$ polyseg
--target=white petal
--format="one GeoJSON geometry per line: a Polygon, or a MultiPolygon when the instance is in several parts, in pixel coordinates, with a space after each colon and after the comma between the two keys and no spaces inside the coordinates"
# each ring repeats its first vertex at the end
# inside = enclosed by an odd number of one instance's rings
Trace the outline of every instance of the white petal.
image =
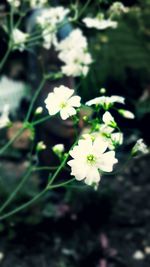
{"type": "Polygon", "coordinates": [[[68,105],[76,107],[80,107],[81,103],[80,104],[81,99],[82,98],[78,96],[75,96],[71,97],[68,101],[68,105]]]}

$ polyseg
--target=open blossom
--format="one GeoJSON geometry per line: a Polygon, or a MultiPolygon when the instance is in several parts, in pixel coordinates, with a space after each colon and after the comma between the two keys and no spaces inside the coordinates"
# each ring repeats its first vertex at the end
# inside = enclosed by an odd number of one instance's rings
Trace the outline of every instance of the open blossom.
{"type": "Polygon", "coordinates": [[[0,117],[0,129],[4,128],[8,125],[10,121],[9,116],[9,106],[7,105],[5,105],[2,113],[0,117]]]}
{"type": "Polygon", "coordinates": [[[60,115],[63,120],[65,120],[71,116],[76,114],[76,109],[74,108],[80,107],[81,103],[80,102],[81,98],[78,96],[73,96],[74,92],[74,90],[69,88],[62,85],[58,87],[55,87],[53,92],[48,94],[48,96],[45,101],[46,107],[47,108],[50,115],[54,115],[60,112],[60,115]]]}
{"type": "Polygon", "coordinates": [[[109,19],[104,19],[104,18],[103,14],[98,14],[97,17],[93,18],[89,17],[84,18],[83,21],[88,28],[95,28],[99,30],[103,30],[107,28],[116,28],[117,26],[117,22],[109,19]]]}
{"type": "Polygon", "coordinates": [[[58,44],[56,48],[57,48],[58,52],[58,58],[66,64],[62,66],[62,71],[65,75],[70,76],[76,77],[81,75],[86,76],[88,72],[89,68],[89,66],[92,62],[92,58],[90,54],[89,52],[88,54],[88,45],[87,40],[80,29],[75,29],[70,33],[68,37],[67,37],[58,44]]]}
{"type": "Polygon", "coordinates": [[[50,49],[52,45],[57,46],[58,43],[57,38],[58,24],[59,26],[61,22],[62,23],[65,17],[69,12],[69,9],[64,9],[64,7],[60,6],[56,7],[53,7],[45,9],[40,10],[38,16],[37,14],[36,21],[38,25],[39,25],[42,30],[43,45],[45,49],[50,49]]]}
{"type": "Polygon", "coordinates": [[[68,162],[68,165],[71,166],[71,175],[74,175],[77,180],[82,181],[80,180],[85,180],[85,184],[91,185],[99,182],[101,177],[100,172],[101,171],[107,172],[111,172],[113,169],[113,165],[119,161],[115,158],[115,152],[113,151],[106,152],[107,146],[107,142],[104,142],[101,138],[97,138],[95,141],[89,140],[91,139],[84,140],[80,140],[79,142],[69,153],[73,159],[68,162]]]}
{"type": "Polygon", "coordinates": [[[119,96],[115,95],[111,96],[103,96],[97,97],[93,99],[86,102],[86,105],[90,106],[93,105],[101,105],[104,109],[108,109],[114,105],[114,103],[118,103],[123,104],[125,103],[125,101],[124,97],[119,96]]]}
{"type": "Polygon", "coordinates": [[[29,36],[27,33],[23,33],[23,32],[16,28],[14,30],[13,28],[12,37],[13,45],[13,49],[18,49],[22,52],[25,48],[25,43],[27,39],[29,36]]]}

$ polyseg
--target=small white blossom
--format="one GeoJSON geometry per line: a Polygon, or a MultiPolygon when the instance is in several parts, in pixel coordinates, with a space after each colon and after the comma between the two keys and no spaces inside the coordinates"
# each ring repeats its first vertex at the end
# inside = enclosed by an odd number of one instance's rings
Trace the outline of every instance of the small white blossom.
{"type": "Polygon", "coordinates": [[[48,94],[48,96],[45,101],[46,107],[47,108],[50,115],[54,115],[60,112],[60,115],[63,120],[65,120],[71,116],[76,114],[76,109],[74,108],[80,107],[81,103],[80,102],[81,98],[78,96],[73,96],[74,92],[74,90],[69,88],[62,85],[58,87],[55,87],[53,92],[48,94]]]}
{"type": "Polygon", "coordinates": [[[109,113],[111,112],[106,111],[103,116],[102,119],[105,124],[109,126],[115,127],[117,125],[114,119],[114,117],[109,113]]]}
{"type": "Polygon", "coordinates": [[[35,111],[35,115],[38,115],[42,113],[43,112],[43,108],[40,106],[38,107],[37,107],[35,111]]]}
{"type": "Polygon", "coordinates": [[[86,133],[85,133],[80,136],[84,138],[85,139],[91,139],[93,141],[97,139],[95,138],[102,138],[104,142],[107,142],[108,147],[110,150],[114,150],[116,147],[116,145],[122,145],[123,141],[123,133],[119,132],[113,132],[114,130],[115,129],[111,127],[104,124],[101,124],[101,125],[97,125],[97,129],[98,127],[99,126],[99,129],[97,131],[91,132],[90,128],[86,133]]]}
{"type": "Polygon", "coordinates": [[[90,106],[93,105],[101,105],[104,109],[108,109],[114,105],[114,103],[117,103],[124,104],[125,101],[124,97],[114,95],[112,96],[103,96],[97,97],[93,99],[86,102],[86,105],[90,106]]]}
{"type": "Polygon", "coordinates": [[[88,17],[84,18],[83,21],[88,28],[95,28],[99,30],[103,30],[109,28],[114,28],[114,30],[117,26],[117,22],[109,19],[104,19],[104,16],[102,14],[98,14],[96,18],[92,18],[88,17]]]}
{"type": "Polygon", "coordinates": [[[89,68],[89,66],[92,62],[92,58],[90,54],[88,52],[88,47],[87,40],[80,29],[75,29],[68,36],[57,45],[58,54],[58,58],[66,64],[63,66],[62,67],[62,71],[65,75],[70,76],[76,77],[81,75],[86,76],[88,72],[89,68]]]}
{"type": "Polygon", "coordinates": [[[109,12],[111,16],[114,15],[119,15],[123,13],[127,13],[129,10],[129,8],[124,6],[123,3],[122,3],[118,1],[114,2],[111,6],[110,5],[109,12]]]}
{"type": "Polygon", "coordinates": [[[144,253],[142,251],[138,250],[139,251],[135,251],[134,255],[133,253],[133,258],[136,260],[143,260],[145,257],[144,253]]]}
{"type": "Polygon", "coordinates": [[[21,51],[21,52],[24,51],[25,47],[25,43],[27,39],[29,36],[29,34],[25,33],[24,33],[18,29],[16,28],[14,29],[13,30],[12,35],[13,49],[17,49],[21,51]]]}
{"type": "Polygon", "coordinates": [[[9,108],[11,112],[11,113],[15,111],[19,106],[20,102],[22,99],[22,98],[26,97],[27,91],[27,85],[24,83],[20,81],[16,81],[9,78],[5,76],[2,76],[0,80],[0,112],[2,112],[5,105],[9,104],[9,108]]]}
{"type": "Polygon", "coordinates": [[[46,3],[47,5],[47,0],[29,0],[30,4],[30,7],[33,8],[38,8],[43,7],[46,3]]]}
{"type": "Polygon", "coordinates": [[[133,148],[132,149],[132,155],[135,155],[139,153],[137,152],[140,152],[144,154],[150,153],[149,152],[149,150],[147,146],[144,142],[142,138],[138,140],[137,141],[133,148]]]}
{"type": "Polygon", "coordinates": [[[20,0],[7,0],[8,3],[13,6],[17,8],[18,7],[20,6],[21,2],[20,0]]]}
{"type": "Polygon", "coordinates": [[[5,105],[2,113],[0,117],[0,129],[7,127],[10,121],[9,116],[9,106],[7,105],[5,105]]]}
{"type": "Polygon", "coordinates": [[[46,149],[46,146],[43,141],[39,141],[37,144],[36,149],[37,151],[41,151],[46,149]]]}
{"type": "Polygon", "coordinates": [[[58,43],[57,38],[58,25],[63,22],[63,21],[65,17],[69,12],[69,9],[64,9],[64,7],[60,6],[56,7],[53,7],[41,10],[36,18],[36,21],[37,23],[40,27],[42,29],[43,45],[45,49],[50,49],[52,45],[57,46],[58,43]]]}
{"type": "Polygon", "coordinates": [[[119,109],[118,112],[124,117],[128,119],[134,119],[135,117],[135,115],[130,111],[122,109],[119,109]]]}
{"type": "Polygon", "coordinates": [[[52,149],[55,154],[60,157],[64,151],[65,150],[64,145],[65,144],[57,144],[53,146],[52,149]]]}
{"type": "Polygon", "coordinates": [[[68,165],[71,166],[71,175],[74,175],[77,180],[85,180],[85,183],[89,185],[96,184],[100,181],[101,176],[99,171],[110,172],[113,170],[113,165],[119,161],[115,158],[115,152],[113,151],[106,152],[107,146],[107,142],[104,142],[101,138],[97,138],[95,141],[89,140],[91,139],[84,140],[80,140],[79,142],[69,153],[73,159],[68,162],[68,165]]]}

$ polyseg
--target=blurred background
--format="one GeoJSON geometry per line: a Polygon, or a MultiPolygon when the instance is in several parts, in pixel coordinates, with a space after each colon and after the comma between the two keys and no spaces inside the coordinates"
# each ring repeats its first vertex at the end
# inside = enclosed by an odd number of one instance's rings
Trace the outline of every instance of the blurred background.
{"type": "MultiPolygon", "coordinates": [[[[77,91],[84,101],[97,97],[100,93],[100,88],[106,88],[106,95],[120,95],[126,98],[127,107],[135,114],[136,118],[132,121],[124,119],[119,123],[125,136],[125,141],[118,153],[121,162],[119,171],[110,176],[104,176],[97,191],[91,188],[74,184],[61,189],[49,192],[40,200],[28,208],[0,222],[0,266],[5,267],[115,267],[150,267],[150,198],[150,186],[149,182],[150,176],[150,158],[149,154],[141,156],[132,160],[124,166],[124,162],[127,158],[130,150],[137,138],[142,137],[148,146],[150,145],[150,16],[150,0],[127,0],[121,1],[128,10],[128,12],[114,14],[114,18],[118,21],[117,29],[109,29],[101,31],[86,28],[81,19],[90,14],[95,14],[99,11],[107,14],[110,7],[114,1],[108,0],[92,0],[88,5],[77,24],[83,31],[89,42],[89,49],[94,60],[86,79],[62,79],[45,85],[43,92],[39,97],[34,108],[41,104],[48,87],[53,87],[58,84],[79,84],[77,91]]],[[[6,96],[11,107],[10,119],[14,123],[8,128],[0,129],[0,142],[1,146],[13,136],[20,127],[40,79],[41,68],[48,70],[57,68],[60,63],[56,61],[56,56],[52,50],[46,51],[36,47],[30,47],[25,51],[13,51],[9,56],[6,63],[0,73],[1,78],[0,85],[0,113],[3,109],[3,102],[6,96]],[[4,77],[12,79],[14,83],[4,89],[4,77]]],[[[31,157],[34,162],[38,160],[45,166],[51,163],[59,164],[57,159],[50,149],[40,153],[39,158],[35,158],[35,143],[31,147],[31,139],[35,134],[35,142],[42,140],[46,142],[49,149],[51,145],[58,143],[64,143],[67,149],[72,144],[73,136],[72,130],[65,125],[61,125],[55,128],[61,122],[53,120],[51,124],[42,123],[42,127],[36,128],[36,132],[28,129],[0,158],[0,203],[2,204],[16,186],[24,172],[31,157]]],[[[11,210],[35,196],[44,185],[48,174],[43,172],[33,174],[6,210],[11,210]]],[[[7,49],[7,38],[4,27],[6,18],[10,8],[8,2],[0,0],[0,58],[2,58],[7,49]]],[[[22,21],[21,26],[22,30],[33,29],[34,25],[31,18],[35,11],[30,9],[22,21]]],[[[68,1],[49,1],[53,5],[58,4],[69,8],[75,1],[68,1]]],[[[76,1],[81,9],[87,1],[76,1]]],[[[68,172],[63,172],[63,177],[69,178],[68,172]]],[[[35,115],[31,113],[31,119],[35,115]]],[[[17,22],[18,13],[15,18],[17,22]]]]}

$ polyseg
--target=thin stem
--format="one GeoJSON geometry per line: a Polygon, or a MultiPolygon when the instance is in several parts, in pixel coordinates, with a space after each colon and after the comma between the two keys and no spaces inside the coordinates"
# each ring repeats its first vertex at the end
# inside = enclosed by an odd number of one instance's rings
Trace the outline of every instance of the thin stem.
{"type": "Polygon", "coordinates": [[[54,166],[50,167],[46,166],[41,166],[43,167],[37,167],[34,169],[32,170],[36,172],[36,171],[47,170],[54,170],[58,168],[58,166],[54,166]]]}
{"type": "Polygon", "coordinates": [[[8,58],[11,51],[11,47],[8,47],[8,48],[5,54],[0,63],[0,71],[2,69],[8,58]]]}
{"type": "Polygon", "coordinates": [[[16,195],[20,190],[27,180],[32,171],[32,168],[30,167],[24,176],[21,181],[16,188],[11,194],[1,207],[0,209],[0,213],[4,210],[16,195]]]}
{"type": "Polygon", "coordinates": [[[12,215],[13,215],[26,208],[40,198],[44,195],[47,190],[45,189],[42,191],[29,201],[21,205],[17,208],[1,216],[0,215],[0,220],[6,219],[7,218],[12,215]]]}
{"type": "Polygon", "coordinates": [[[56,171],[53,175],[51,179],[46,188],[49,188],[51,184],[52,184],[59,173],[65,164],[69,156],[69,153],[64,159],[57,170],[56,171]]]}
{"type": "Polygon", "coordinates": [[[32,111],[33,105],[34,105],[37,98],[39,94],[45,83],[45,79],[44,76],[40,83],[38,88],[33,97],[30,105],[26,116],[25,121],[26,123],[28,121],[32,111]]]}
{"type": "Polygon", "coordinates": [[[43,190],[33,198],[29,201],[20,206],[12,211],[5,214],[0,217],[0,220],[6,219],[7,218],[12,215],[13,215],[26,208],[32,204],[37,200],[41,198],[47,191],[47,189],[50,190],[60,187],[64,186],[74,181],[76,179],[74,178],[72,179],[71,179],[68,181],[64,182],[54,185],[52,185],[47,188],[46,188],[43,190]]]}
{"type": "Polygon", "coordinates": [[[20,128],[22,129],[19,129],[13,137],[0,149],[0,157],[10,145],[23,133],[24,129],[24,127],[20,128]]]}
{"type": "Polygon", "coordinates": [[[49,119],[50,119],[50,115],[49,115],[45,116],[45,117],[40,119],[33,122],[32,121],[32,126],[38,125],[39,124],[49,119]]]}

